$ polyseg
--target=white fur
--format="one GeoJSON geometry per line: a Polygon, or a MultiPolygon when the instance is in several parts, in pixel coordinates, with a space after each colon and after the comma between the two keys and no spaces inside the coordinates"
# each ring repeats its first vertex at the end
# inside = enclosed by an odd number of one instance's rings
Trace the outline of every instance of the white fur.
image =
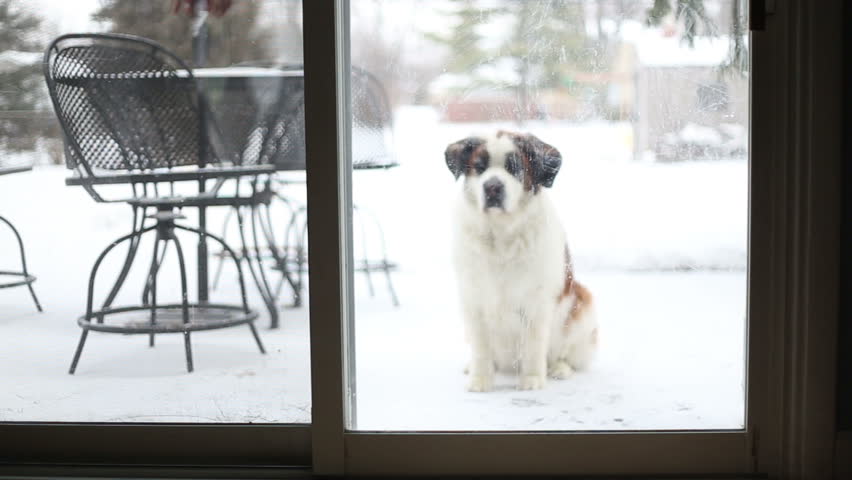
{"type": "Polygon", "coordinates": [[[565,280],[565,235],[554,207],[543,187],[536,193],[524,191],[523,184],[503,169],[502,160],[514,146],[508,138],[486,138],[486,148],[491,159],[489,167],[480,175],[466,175],[463,189],[455,207],[454,257],[467,336],[472,350],[472,358],[468,368],[470,391],[487,391],[493,389],[495,370],[519,373],[519,389],[526,390],[544,388],[547,376],[563,378],[588,364],[594,353],[596,321],[590,310],[584,310],[582,317],[567,322],[575,299],[571,296],[559,299],[565,280]],[[495,208],[484,209],[483,182],[496,176],[505,183],[506,195],[503,210],[495,208]]]}

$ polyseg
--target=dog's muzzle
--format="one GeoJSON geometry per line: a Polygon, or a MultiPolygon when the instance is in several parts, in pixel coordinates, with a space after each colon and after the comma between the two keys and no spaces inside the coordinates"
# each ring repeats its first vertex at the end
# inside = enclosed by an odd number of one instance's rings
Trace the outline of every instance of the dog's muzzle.
{"type": "Polygon", "coordinates": [[[496,178],[492,178],[483,183],[485,202],[485,208],[495,207],[499,208],[503,208],[505,197],[505,187],[503,183],[496,178]]]}

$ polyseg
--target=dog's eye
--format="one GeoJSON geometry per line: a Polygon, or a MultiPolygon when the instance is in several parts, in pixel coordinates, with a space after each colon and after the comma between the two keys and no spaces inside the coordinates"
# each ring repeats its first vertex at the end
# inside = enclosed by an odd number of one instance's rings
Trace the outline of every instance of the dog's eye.
{"type": "Polygon", "coordinates": [[[514,153],[510,153],[506,155],[505,168],[510,175],[516,176],[520,173],[521,165],[517,155],[514,153]]]}
{"type": "Polygon", "coordinates": [[[488,155],[478,155],[474,160],[473,167],[477,174],[481,174],[487,169],[488,163],[488,155]]]}

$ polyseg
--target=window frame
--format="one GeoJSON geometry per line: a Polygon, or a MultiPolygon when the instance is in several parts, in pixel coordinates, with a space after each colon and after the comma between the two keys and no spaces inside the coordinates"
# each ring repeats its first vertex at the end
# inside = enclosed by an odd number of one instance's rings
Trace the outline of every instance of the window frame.
{"type": "Polygon", "coordinates": [[[820,452],[831,452],[826,422],[833,417],[833,407],[814,414],[810,407],[833,405],[833,358],[831,342],[836,311],[836,275],[830,275],[837,256],[836,230],[839,218],[838,170],[840,110],[813,93],[830,87],[839,93],[839,68],[830,61],[840,49],[839,0],[831,0],[817,8],[805,1],[751,2],[751,14],[770,14],[764,30],[751,33],[751,105],[749,277],[746,426],[740,431],[562,433],[510,432],[357,432],[345,430],[349,404],[344,392],[355,387],[346,367],[352,359],[351,244],[346,240],[351,218],[351,166],[346,109],[348,54],[348,0],[331,0],[305,5],[305,20],[324,24],[305,37],[306,48],[315,41],[313,54],[325,59],[321,68],[337,77],[335,84],[307,96],[306,101],[337,118],[308,122],[308,151],[333,137],[339,158],[335,168],[308,170],[308,178],[316,190],[308,199],[325,200],[327,208],[309,224],[309,234],[325,253],[336,249],[338,255],[311,256],[319,269],[341,273],[337,276],[314,279],[312,287],[339,300],[338,317],[312,318],[312,323],[324,336],[311,339],[329,349],[338,388],[322,403],[322,429],[314,435],[314,471],[319,474],[576,474],[700,474],[781,472],[791,468],[818,468],[820,452]],[[800,113],[825,128],[809,128],[800,113]],[[786,333],[797,329],[810,335],[794,337],[786,333]],[[803,74],[816,69],[826,77],[803,74]],[[313,232],[324,232],[318,241],[313,232]],[[808,392],[795,389],[804,385],[808,392]]]}
{"type": "Polygon", "coordinates": [[[307,170],[309,216],[311,351],[313,411],[311,425],[91,424],[18,422],[0,424],[0,474],[22,475],[54,468],[65,475],[107,468],[132,475],[157,465],[169,471],[234,473],[232,466],[258,466],[311,465],[315,474],[570,474],[681,474],[762,473],[780,477],[827,478],[831,473],[834,436],[834,406],[840,206],[841,116],[839,99],[842,92],[842,1],[800,2],[793,0],[751,1],[752,10],[770,5],[765,31],[752,32],[750,209],[748,394],[746,432],[480,433],[346,432],[346,395],[356,387],[345,375],[344,360],[351,355],[351,249],[348,239],[351,212],[350,141],[345,119],[348,90],[343,67],[348,64],[346,16],[348,0],[314,0],[303,3],[305,52],[307,151],[313,160],[307,170]]]}

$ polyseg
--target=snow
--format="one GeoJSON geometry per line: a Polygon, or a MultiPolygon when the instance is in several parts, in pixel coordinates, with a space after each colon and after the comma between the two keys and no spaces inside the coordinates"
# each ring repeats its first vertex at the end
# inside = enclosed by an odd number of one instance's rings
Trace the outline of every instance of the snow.
{"type": "MultiPolygon", "coordinates": [[[[446,306],[456,300],[437,284],[424,299],[417,289],[399,288],[406,313],[386,309],[382,312],[371,311],[380,300],[359,306],[356,325],[358,429],[369,430],[520,430],[727,429],[743,427],[743,403],[744,273],[631,273],[593,272],[580,277],[596,295],[602,327],[600,354],[591,368],[564,380],[551,380],[543,391],[517,391],[515,377],[499,376],[495,391],[486,394],[465,392],[467,350],[458,316],[446,306]],[[417,313],[412,316],[412,301],[417,305],[417,313]]],[[[398,283],[412,285],[418,280],[402,275],[398,283]]]]}
{"type": "MultiPolygon", "coordinates": [[[[374,275],[375,296],[370,297],[363,274],[355,274],[356,428],[371,430],[530,430],[577,429],[585,430],[741,428],[744,416],[744,355],[746,292],[747,164],[744,160],[683,162],[666,164],[632,162],[629,124],[530,123],[523,128],[559,148],[566,160],[551,193],[562,214],[580,280],[588,284],[598,299],[602,346],[598,360],[586,371],[536,392],[516,392],[513,377],[500,378],[497,391],[485,394],[466,393],[463,369],[467,358],[449,259],[450,202],[459,187],[443,163],[444,146],[475,131],[518,126],[440,124],[436,112],[425,107],[410,107],[397,110],[395,138],[402,166],[391,170],[354,172],[354,198],[359,207],[376,215],[385,230],[390,258],[401,265],[392,278],[402,305],[393,308],[383,278],[374,275]]],[[[91,333],[75,376],[66,374],[80,331],[75,319],[84,311],[87,275],[97,254],[113,239],[130,231],[130,210],[123,204],[96,204],[81,188],[63,186],[66,169],[41,165],[31,172],[0,177],[0,214],[16,224],[26,242],[28,261],[45,313],[36,313],[25,288],[0,290],[0,421],[244,422],[301,423],[310,421],[309,333],[307,309],[282,309],[283,328],[273,331],[253,289],[249,300],[261,313],[260,332],[269,354],[258,353],[246,326],[192,334],[196,372],[185,373],[181,336],[160,335],[151,350],[146,337],[91,333]]],[[[138,301],[144,267],[136,268],[116,304],[138,301]]],[[[232,269],[227,269],[214,298],[235,302],[238,291],[232,269]]],[[[173,266],[167,266],[160,279],[163,296],[174,295],[177,278],[173,266]]],[[[119,249],[103,278],[113,277],[123,252],[119,249]]],[[[225,211],[213,209],[209,223],[218,229],[225,211]]],[[[8,235],[0,231],[0,249],[14,252],[8,235]]],[[[0,268],[14,268],[18,258],[7,253],[0,268]]],[[[304,194],[297,184],[284,192],[298,198],[304,194]]],[[[377,242],[368,231],[368,248],[375,255],[377,242]]],[[[151,243],[141,245],[141,259],[150,255],[151,243]]],[[[361,238],[355,238],[355,255],[362,251],[361,238]]],[[[193,238],[187,237],[183,247],[192,252],[193,238]]],[[[97,284],[100,296],[108,286],[106,281],[97,284]]]]}
{"type": "Polygon", "coordinates": [[[670,27],[650,28],[635,20],[630,20],[622,22],[621,31],[621,38],[627,43],[635,45],[637,56],[640,64],[649,67],[718,67],[724,63],[729,53],[731,37],[723,34],[712,37],[704,36],[697,36],[691,46],[676,30],[670,27]]]}

